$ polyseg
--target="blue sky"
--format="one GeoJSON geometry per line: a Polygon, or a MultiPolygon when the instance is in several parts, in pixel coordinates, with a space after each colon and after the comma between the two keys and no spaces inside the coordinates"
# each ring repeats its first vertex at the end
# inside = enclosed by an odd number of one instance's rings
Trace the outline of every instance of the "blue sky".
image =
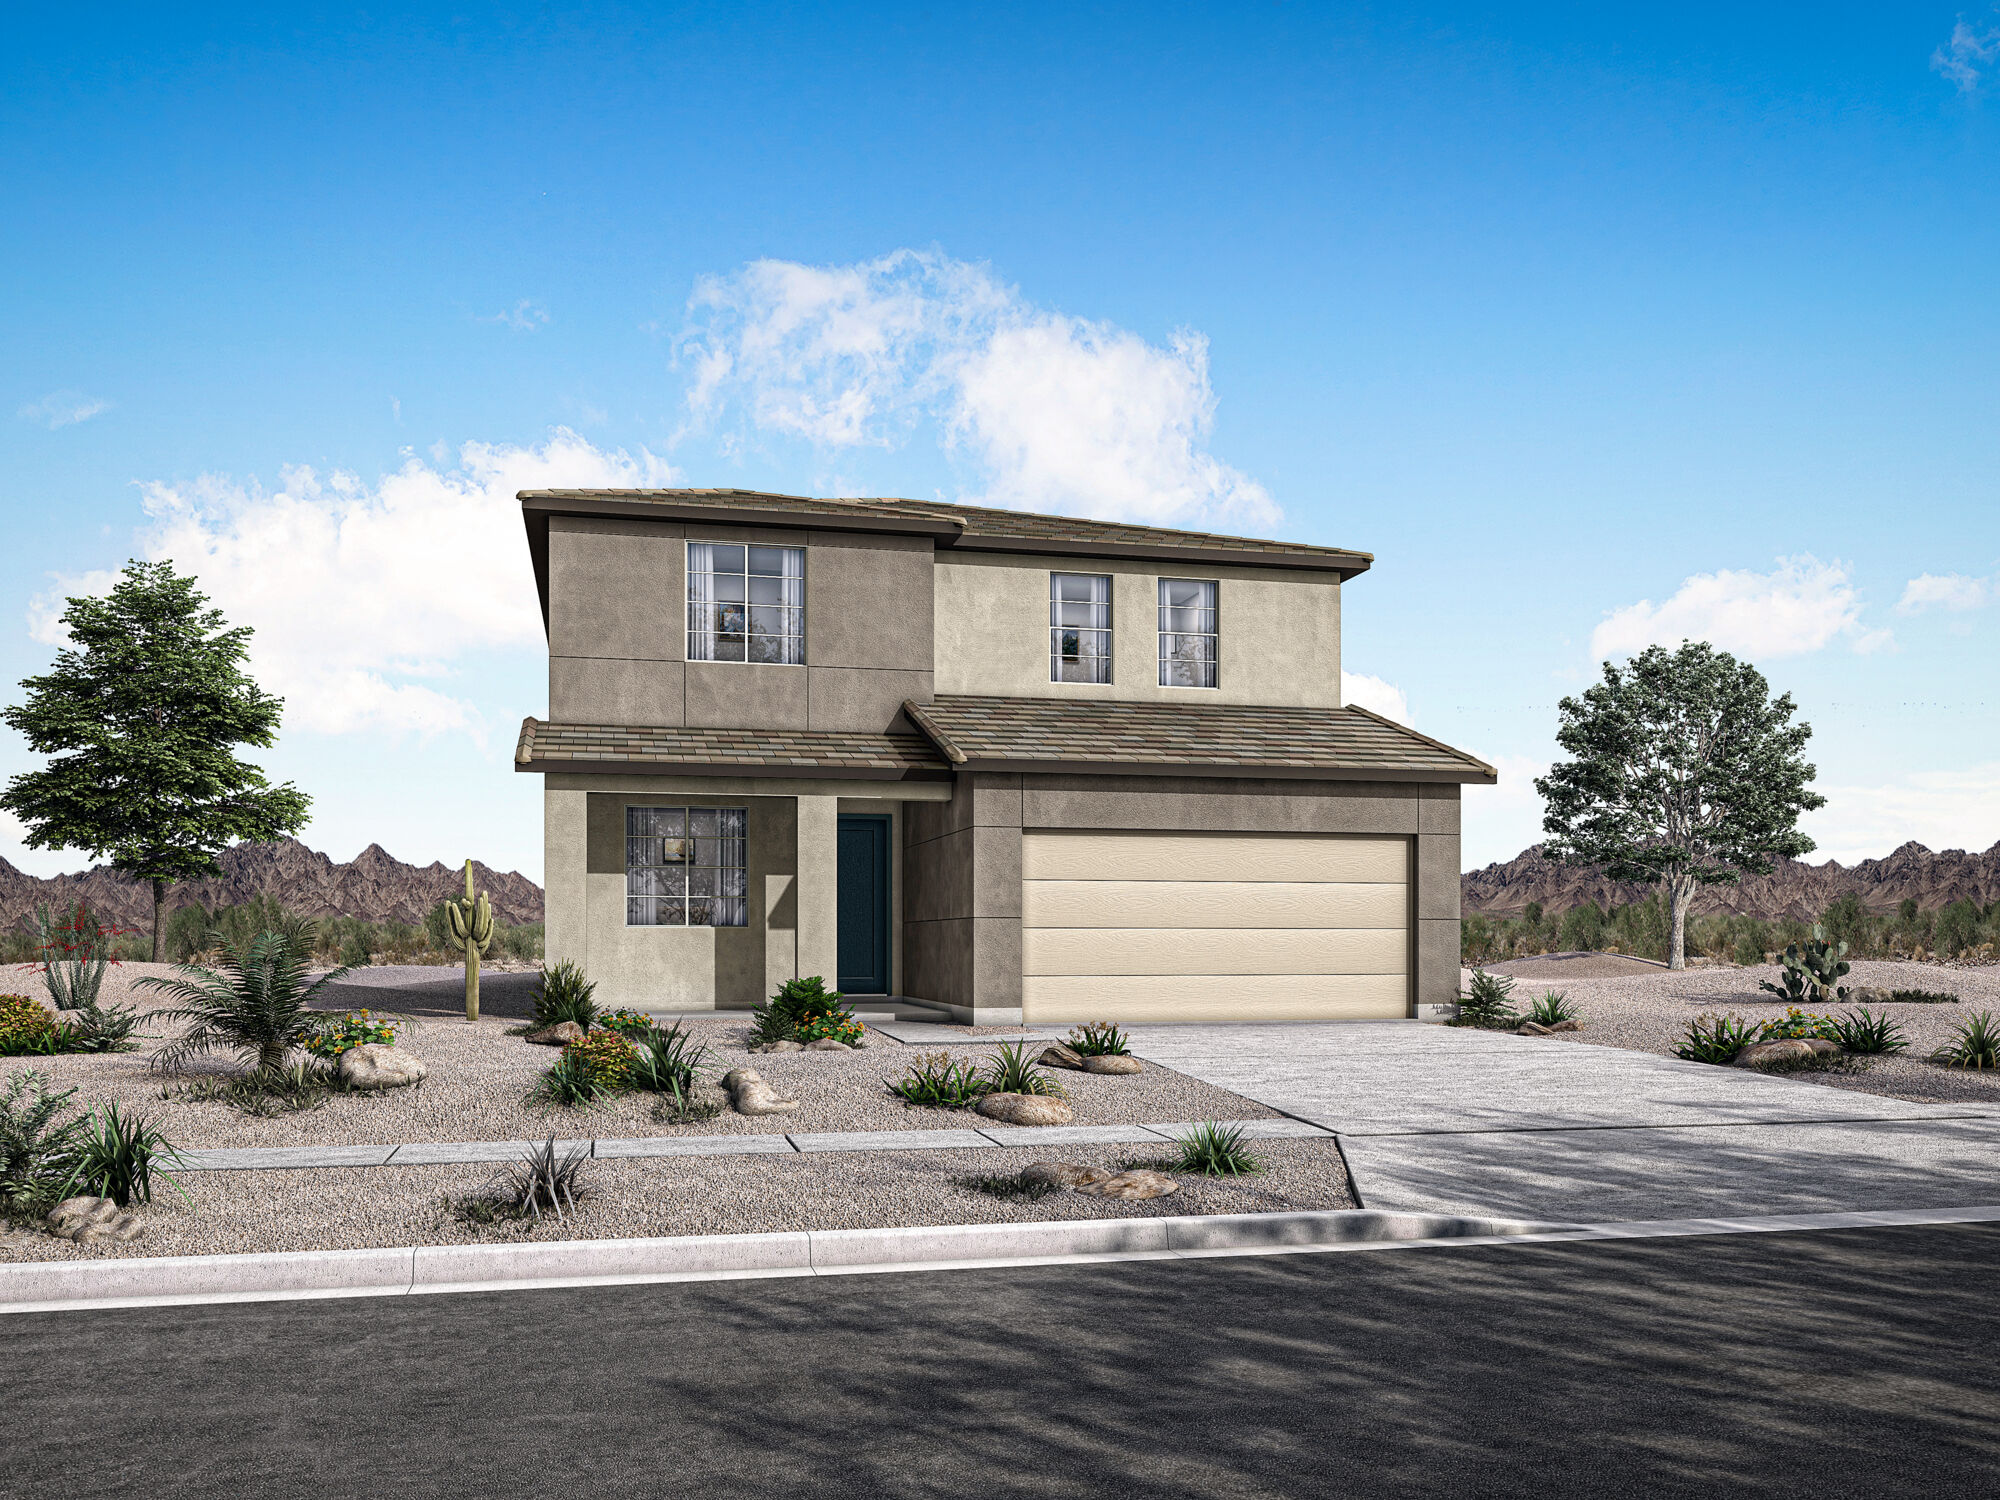
{"type": "MultiPolygon", "coordinates": [[[[1802,704],[1829,807],[1808,823],[1826,856],[1881,855],[1905,839],[1980,849],[2000,838],[1996,297],[2000,244],[2000,10],[1920,4],[1741,7],[1463,6],[799,7],[165,13],[156,9],[20,16],[1,66],[0,497],[14,554],[12,607],[0,611],[0,677],[12,683],[48,661],[51,605],[135,555],[171,555],[258,635],[259,674],[289,701],[285,738],[265,763],[316,797],[308,841],[343,859],[375,840],[406,860],[480,858],[540,875],[539,783],[509,770],[518,720],[546,708],[540,637],[511,490],[524,484],[657,482],[953,497],[1295,537],[1374,551],[1378,566],[1347,590],[1345,663],[1354,693],[1502,766],[1502,787],[1467,792],[1467,866],[1512,855],[1539,831],[1530,778],[1552,755],[1556,699],[1647,640],[1703,636],[1745,654],[1802,704]]],[[[24,849],[6,824],[0,855],[41,874],[82,861],[24,849]]],[[[0,774],[33,763],[1,738],[0,774]]]]}

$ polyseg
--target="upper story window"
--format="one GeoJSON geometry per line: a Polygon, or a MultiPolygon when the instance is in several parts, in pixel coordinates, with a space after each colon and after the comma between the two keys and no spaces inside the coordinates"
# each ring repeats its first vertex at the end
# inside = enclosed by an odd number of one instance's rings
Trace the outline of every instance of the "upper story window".
{"type": "Polygon", "coordinates": [[[747,810],[742,808],[628,807],[626,836],[627,926],[740,927],[747,926],[747,810]]]}
{"type": "Polygon", "coordinates": [[[1158,583],[1159,683],[1164,686],[1214,688],[1218,683],[1218,648],[1217,582],[1161,578],[1158,583]]]}
{"type": "Polygon", "coordinates": [[[802,664],[805,660],[803,615],[805,548],[690,542],[687,546],[688,615],[687,659],[691,661],[730,661],[758,663],[802,664]]]}
{"type": "Polygon", "coordinates": [[[1051,681],[1062,682],[1110,683],[1111,679],[1112,631],[1110,577],[1105,575],[1050,574],[1051,681]]]}

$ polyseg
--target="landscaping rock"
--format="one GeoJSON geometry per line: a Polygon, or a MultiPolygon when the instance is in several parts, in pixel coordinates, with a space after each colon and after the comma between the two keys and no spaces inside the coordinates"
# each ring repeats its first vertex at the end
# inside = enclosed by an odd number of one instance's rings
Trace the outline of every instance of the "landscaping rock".
{"type": "Polygon", "coordinates": [[[338,1073],[342,1083],[350,1089],[368,1091],[395,1088],[419,1083],[428,1075],[427,1065],[413,1054],[385,1044],[362,1044],[340,1054],[338,1073]]]}
{"type": "Polygon", "coordinates": [[[1892,991],[1885,987],[1865,985],[1857,985],[1848,988],[1842,1003],[1861,1005],[1878,1005],[1892,1003],[1892,991]]]}
{"type": "Polygon", "coordinates": [[[1112,1170],[1099,1166],[1086,1166],[1062,1162],[1038,1162],[1030,1165],[1019,1174],[1024,1183],[1076,1188],[1109,1179],[1116,1175],[1112,1170]]]}
{"type": "Polygon", "coordinates": [[[1575,1032],[1583,1029],[1583,1023],[1573,1019],[1559,1022],[1552,1025],[1547,1028],[1550,1033],[1563,1032],[1575,1032]]]}
{"type": "Polygon", "coordinates": [[[1516,1027],[1516,1034],[1527,1036],[1546,1036],[1552,1034],[1552,1028],[1532,1021],[1523,1021],[1516,1027]]]}
{"type": "Polygon", "coordinates": [[[1838,1056],[1843,1052],[1838,1044],[1826,1039],[1813,1038],[1809,1039],[1785,1039],[1751,1044],[1738,1053],[1733,1065],[1740,1067],[1753,1067],[1773,1062],[1808,1059],[1817,1056],[1838,1056]]]}
{"type": "Polygon", "coordinates": [[[1140,1201],[1175,1193],[1180,1185],[1169,1175],[1151,1170],[1135,1169],[1079,1186],[1076,1190],[1089,1195],[1124,1201],[1140,1201]]]}
{"type": "Polygon", "coordinates": [[[1131,1075],[1143,1072],[1143,1065],[1135,1058],[1122,1055],[1097,1055],[1084,1058],[1081,1064],[1085,1072],[1096,1075],[1131,1075]]]}
{"type": "Polygon", "coordinates": [[[806,1050],[805,1045],[794,1040],[786,1040],[758,1043],[746,1049],[753,1054],[784,1053],[806,1050]]]}
{"type": "Polygon", "coordinates": [[[1074,1121],[1073,1111],[1065,1101],[1053,1097],[1002,1092],[985,1095],[976,1107],[979,1114],[1008,1124],[1027,1126],[1066,1125],[1074,1121]]]}
{"type": "Polygon", "coordinates": [[[586,1034],[582,1027],[571,1021],[563,1021],[547,1027],[531,1030],[525,1034],[524,1040],[532,1044],[562,1047],[572,1042],[583,1040],[586,1034]]]}
{"type": "Polygon", "coordinates": [[[804,1045],[804,1050],[819,1051],[850,1051],[855,1050],[851,1045],[829,1037],[822,1037],[804,1045]]]}
{"type": "Polygon", "coordinates": [[[137,1216],[123,1210],[110,1198],[82,1196],[64,1200],[51,1211],[46,1220],[49,1231],[58,1237],[85,1244],[103,1241],[128,1242],[140,1236],[145,1228],[137,1216]]]}
{"type": "Polygon", "coordinates": [[[1081,1071],[1084,1067],[1084,1058],[1072,1049],[1062,1044],[1054,1044],[1045,1049],[1038,1059],[1038,1063],[1043,1066],[1081,1071]]]}
{"type": "Polygon", "coordinates": [[[723,1085],[729,1092],[734,1107],[738,1113],[755,1116],[789,1112],[798,1109],[798,1100],[780,1100],[772,1088],[752,1068],[744,1067],[732,1070],[724,1076],[723,1085]]]}

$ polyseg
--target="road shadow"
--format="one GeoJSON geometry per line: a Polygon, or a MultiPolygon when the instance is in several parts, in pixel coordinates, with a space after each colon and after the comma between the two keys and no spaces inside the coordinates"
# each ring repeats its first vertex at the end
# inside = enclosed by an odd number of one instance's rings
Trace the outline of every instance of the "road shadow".
{"type": "MultiPolygon", "coordinates": [[[[334,1011],[369,1009],[426,1017],[464,1016],[464,969],[460,967],[376,966],[356,969],[326,988],[315,1008],[334,1011]]],[[[533,1018],[533,994],[541,978],[538,972],[493,972],[480,975],[480,1007],[482,1016],[526,1021],[533,1018]]]]}

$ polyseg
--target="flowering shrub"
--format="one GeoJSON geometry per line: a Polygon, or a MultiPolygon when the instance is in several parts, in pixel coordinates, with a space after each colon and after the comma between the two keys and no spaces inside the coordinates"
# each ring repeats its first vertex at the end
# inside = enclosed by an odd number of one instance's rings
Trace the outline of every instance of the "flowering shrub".
{"type": "Polygon", "coordinates": [[[565,1046],[562,1057],[571,1068],[581,1070],[597,1088],[622,1088],[629,1083],[634,1061],[634,1051],[630,1042],[616,1032],[601,1029],[565,1046]]]}
{"type": "Polygon", "coordinates": [[[810,1017],[798,1026],[796,1037],[802,1044],[827,1038],[855,1047],[863,1045],[865,1027],[848,1012],[831,1012],[810,1017]]]}
{"type": "Polygon", "coordinates": [[[597,1025],[627,1038],[637,1040],[653,1029],[653,1018],[646,1013],[627,1008],[620,1008],[600,1016],[597,1021],[597,1025]]]}
{"type": "Polygon", "coordinates": [[[368,1009],[319,1020],[302,1044],[307,1053],[331,1062],[354,1047],[366,1044],[394,1045],[396,1024],[387,1018],[375,1018],[368,1009]]]}
{"type": "Polygon", "coordinates": [[[57,1023],[49,1011],[33,998],[17,995],[0,995],[0,1055],[43,1052],[50,1050],[57,1031],[57,1023]]]}
{"type": "Polygon", "coordinates": [[[1832,1016],[1807,1012],[1798,1006],[1790,1006],[1783,1017],[1763,1022],[1759,1034],[1759,1041],[1821,1039],[1839,1041],[1839,1021],[1832,1016]]]}
{"type": "Polygon", "coordinates": [[[101,925],[80,898],[73,907],[56,916],[45,906],[37,906],[36,915],[40,938],[34,968],[43,975],[54,1005],[59,1010],[95,1011],[105,968],[119,963],[111,951],[114,938],[125,935],[125,930],[101,925]]]}

